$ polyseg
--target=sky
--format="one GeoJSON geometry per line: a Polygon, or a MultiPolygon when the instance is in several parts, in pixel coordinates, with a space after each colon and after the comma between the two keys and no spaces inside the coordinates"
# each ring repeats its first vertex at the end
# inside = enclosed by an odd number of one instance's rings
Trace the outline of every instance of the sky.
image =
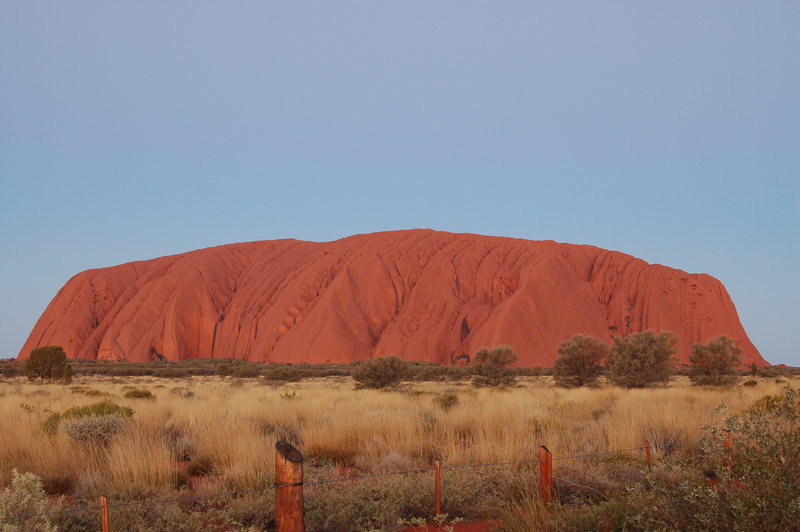
{"type": "Polygon", "coordinates": [[[417,228],[595,245],[689,272],[710,274],[726,285],[748,335],[769,363],[800,366],[800,215],[800,3],[793,1],[652,1],[496,2],[456,1],[350,2],[6,1],[0,8],[0,358],[15,357],[48,303],[69,278],[81,271],[236,242],[290,238],[322,242],[377,231],[417,228]]]}

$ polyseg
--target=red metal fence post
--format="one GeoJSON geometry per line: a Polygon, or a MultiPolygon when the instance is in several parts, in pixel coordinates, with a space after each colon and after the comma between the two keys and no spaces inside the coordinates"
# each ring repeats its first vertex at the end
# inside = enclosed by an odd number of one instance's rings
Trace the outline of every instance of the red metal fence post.
{"type": "Polygon", "coordinates": [[[540,448],[540,457],[539,461],[540,469],[540,492],[543,503],[552,503],[552,456],[549,450],[543,444],[540,448]]]}
{"type": "Polygon", "coordinates": [[[101,513],[102,527],[102,532],[110,532],[110,526],[108,506],[108,501],[106,496],[100,496],[101,513]]]}
{"type": "Polygon", "coordinates": [[[435,464],[435,502],[436,516],[441,515],[441,483],[440,466],[440,462],[436,459],[435,464]]]}
{"type": "Polygon", "coordinates": [[[276,501],[275,506],[276,532],[304,532],[303,491],[303,456],[301,452],[289,443],[281,441],[276,443],[276,452],[275,493],[276,501]]]}

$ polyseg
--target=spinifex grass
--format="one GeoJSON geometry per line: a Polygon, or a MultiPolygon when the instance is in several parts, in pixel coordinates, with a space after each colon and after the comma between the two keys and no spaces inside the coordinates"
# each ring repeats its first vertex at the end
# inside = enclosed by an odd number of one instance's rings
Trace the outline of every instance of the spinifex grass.
{"type": "MultiPolygon", "coordinates": [[[[678,379],[666,388],[627,390],[605,385],[598,388],[567,390],[554,387],[548,378],[521,378],[519,386],[505,390],[474,388],[467,384],[413,383],[393,391],[356,390],[350,378],[315,379],[278,386],[243,378],[236,387],[216,377],[194,377],[178,381],[144,377],[117,379],[78,376],[73,389],[59,384],[32,384],[19,378],[0,382],[0,487],[9,485],[12,469],[39,474],[49,492],[91,498],[101,493],[114,497],[130,497],[169,493],[184,485],[176,461],[189,461],[189,471],[201,472],[219,491],[257,488],[274,482],[274,443],[282,438],[295,444],[307,457],[308,479],[343,474],[366,474],[430,467],[434,460],[441,460],[447,478],[447,466],[537,459],[539,445],[547,445],[555,458],[641,447],[646,439],[654,445],[698,441],[704,425],[721,421],[715,407],[725,402],[729,415],[743,410],[764,394],[777,394],[786,385],[767,378],[755,386],[727,390],[691,387],[686,379],[678,379]],[[103,446],[86,447],[59,430],[52,437],[41,431],[48,414],[95,402],[104,398],[136,411],[126,427],[103,446]],[[131,386],[152,392],[153,401],[124,397],[131,386]],[[444,408],[439,398],[447,392],[459,398],[444,408]]],[[[631,458],[643,462],[643,452],[631,458]]],[[[654,458],[664,450],[654,450],[654,458]]]]}

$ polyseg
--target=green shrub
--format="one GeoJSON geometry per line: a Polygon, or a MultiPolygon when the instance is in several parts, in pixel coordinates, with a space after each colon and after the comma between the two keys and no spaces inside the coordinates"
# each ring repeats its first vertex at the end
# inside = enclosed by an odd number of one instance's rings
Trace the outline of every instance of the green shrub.
{"type": "Polygon", "coordinates": [[[727,336],[723,335],[711,339],[706,346],[698,343],[691,346],[689,377],[693,384],[698,385],[721,386],[729,387],[737,383],[740,377],[736,367],[741,365],[742,348],[735,345],[733,340],[727,336]]]}
{"type": "Polygon", "coordinates": [[[219,364],[217,367],[217,374],[220,378],[224,380],[224,378],[228,376],[230,372],[230,367],[226,364],[219,364]]]}
{"type": "Polygon", "coordinates": [[[758,383],[758,381],[754,379],[747,379],[749,380],[742,382],[743,386],[747,386],[749,387],[756,386],[758,383]]]}
{"type": "Polygon", "coordinates": [[[48,516],[37,515],[43,513],[59,509],[59,504],[51,502],[44,492],[41,478],[32,473],[19,474],[17,469],[13,469],[10,487],[4,488],[0,495],[0,525],[0,531],[5,532],[25,531],[48,532],[54,532],[58,529],[52,525],[48,516]],[[25,519],[21,520],[5,520],[4,518],[14,517],[23,515],[36,515],[25,519]]]}
{"type": "Polygon", "coordinates": [[[303,370],[296,366],[288,364],[270,364],[265,368],[264,375],[265,381],[282,382],[300,382],[305,376],[303,370]]]}
{"type": "Polygon", "coordinates": [[[260,372],[258,367],[254,365],[248,364],[235,367],[231,374],[235,378],[255,378],[259,376],[260,372]]]}
{"type": "Polygon", "coordinates": [[[405,379],[407,375],[408,369],[407,363],[395,355],[383,357],[376,357],[363,362],[353,370],[352,376],[356,383],[356,388],[386,388],[397,385],[405,379]]]}
{"type": "MultiPolygon", "coordinates": [[[[62,413],[56,412],[51,413],[45,420],[42,427],[44,433],[51,436],[55,434],[62,422],[66,420],[76,420],[88,417],[115,416],[121,418],[131,418],[134,412],[132,408],[126,407],[122,407],[109,400],[105,400],[89,405],[73,407],[62,413]]],[[[82,429],[75,429],[76,434],[82,429]]]]}
{"type": "Polygon", "coordinates": [[[484,348],[478,349],[472,359],[470,366],[473,372],[473,384],[477,386],[490,386],[494,387],[503,386],[512,386],[516,381],[517,372],[508,367],[519,359],[518,355],[510,345],[499,345],[490,349],[484,348]]]}
{"type": "Polygon", "coordinates": [[[97,416],[90,416],[72,420],[63,420],[60,427],[74,440],[85,445],[96,446],[106,446],[110,441],[126,424],[126,419],[116,415],[101,415],[97,416]]]}
{"type": "Polygon", "coordinates": [[[154,399],[155,397],[151,391],[146,389],[134,389],[128,391],[124,393],[124,398],[145,399],[154,399]]]}
{"type": "Polygon", "coordinates": [[[583,334],[576,334],[566,341],[560,344],[557,350],[559,356],[555,361],[553,371],[556,384],[563,387],[580,387],[586,385],[590,386],[595,384],[603,369],[602,365],[608,355],[608,346],[602,340],[583,334]]]}
{"type": "Polygon", "coordinates": [[[63,373],[61,378],[64,384],[67,385],[71,384],[73,379],[73,373],[71,364],[66,364],[64,367],[63,373]]]}
{"type": "Polygon", "coordinates": [[[89,387],[81,386],[70,386],[70,392],[74,394],[83,394],[89,396],[105,396],[109,394],[89,387]]]}
{"type": "Polygon", "coordinates": [[[447,411],[456,406],[459,402],[459,397],[457,393],[453,392],[448,392],[443,394],[436,397],[435,400],[436,404],[444,410],[447,411]]]}
{"type": "Polygon", "coordinates": [[[53,378],[60,379],[64,370],[66,363],[66,354],[60,346],[45,346],[33,349],[24,363],[23,370],[26,376],[32,381],[40,377],[43,382],[46,378],[50,382],[53,378]]]}
{"type": "Polygon", "coordinates": [[[619,386],[630,388],[637,388],[651,386],[668,382],[675,370],[675,361],[672,356],[677,352],[678,337],[669,331],[663,331],[656,335],[651,330],[635,333],[623,338],[614,336],[608,355],[608,377],[610,381],[619,386]]]}

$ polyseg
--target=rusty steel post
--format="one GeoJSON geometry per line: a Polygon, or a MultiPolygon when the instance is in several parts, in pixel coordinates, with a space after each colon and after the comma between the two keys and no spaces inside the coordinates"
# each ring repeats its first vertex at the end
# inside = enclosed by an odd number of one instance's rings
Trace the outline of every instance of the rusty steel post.
{"type": "Polygon", "coordinates": [[[275,498],[276,532],[304,532],[303,491],[303,456],[301,452],[289,443],[281,441],[276,443],[275,498]]]}
{"type": "Polygon", "coordinates": [[[540,457],[539,461],[540,469],[540,490],[541,498],[544,503],[552,503],[552,456],[549,450],[543,444],[540,448],[540,457]]]}
{"type": "Polygon", "coordinates": [[[437,459],[435,462],[435,502],[436,516],[441,515],[441,482],[440,467],[440,463],[437,459]]]}
{"type": "Polygon", "coordinates": [[[100,496],[102,528],[102,532],[109,532],[110,530],[109,512],[108,507],[108,501],[106,496],[100,496]]]}

